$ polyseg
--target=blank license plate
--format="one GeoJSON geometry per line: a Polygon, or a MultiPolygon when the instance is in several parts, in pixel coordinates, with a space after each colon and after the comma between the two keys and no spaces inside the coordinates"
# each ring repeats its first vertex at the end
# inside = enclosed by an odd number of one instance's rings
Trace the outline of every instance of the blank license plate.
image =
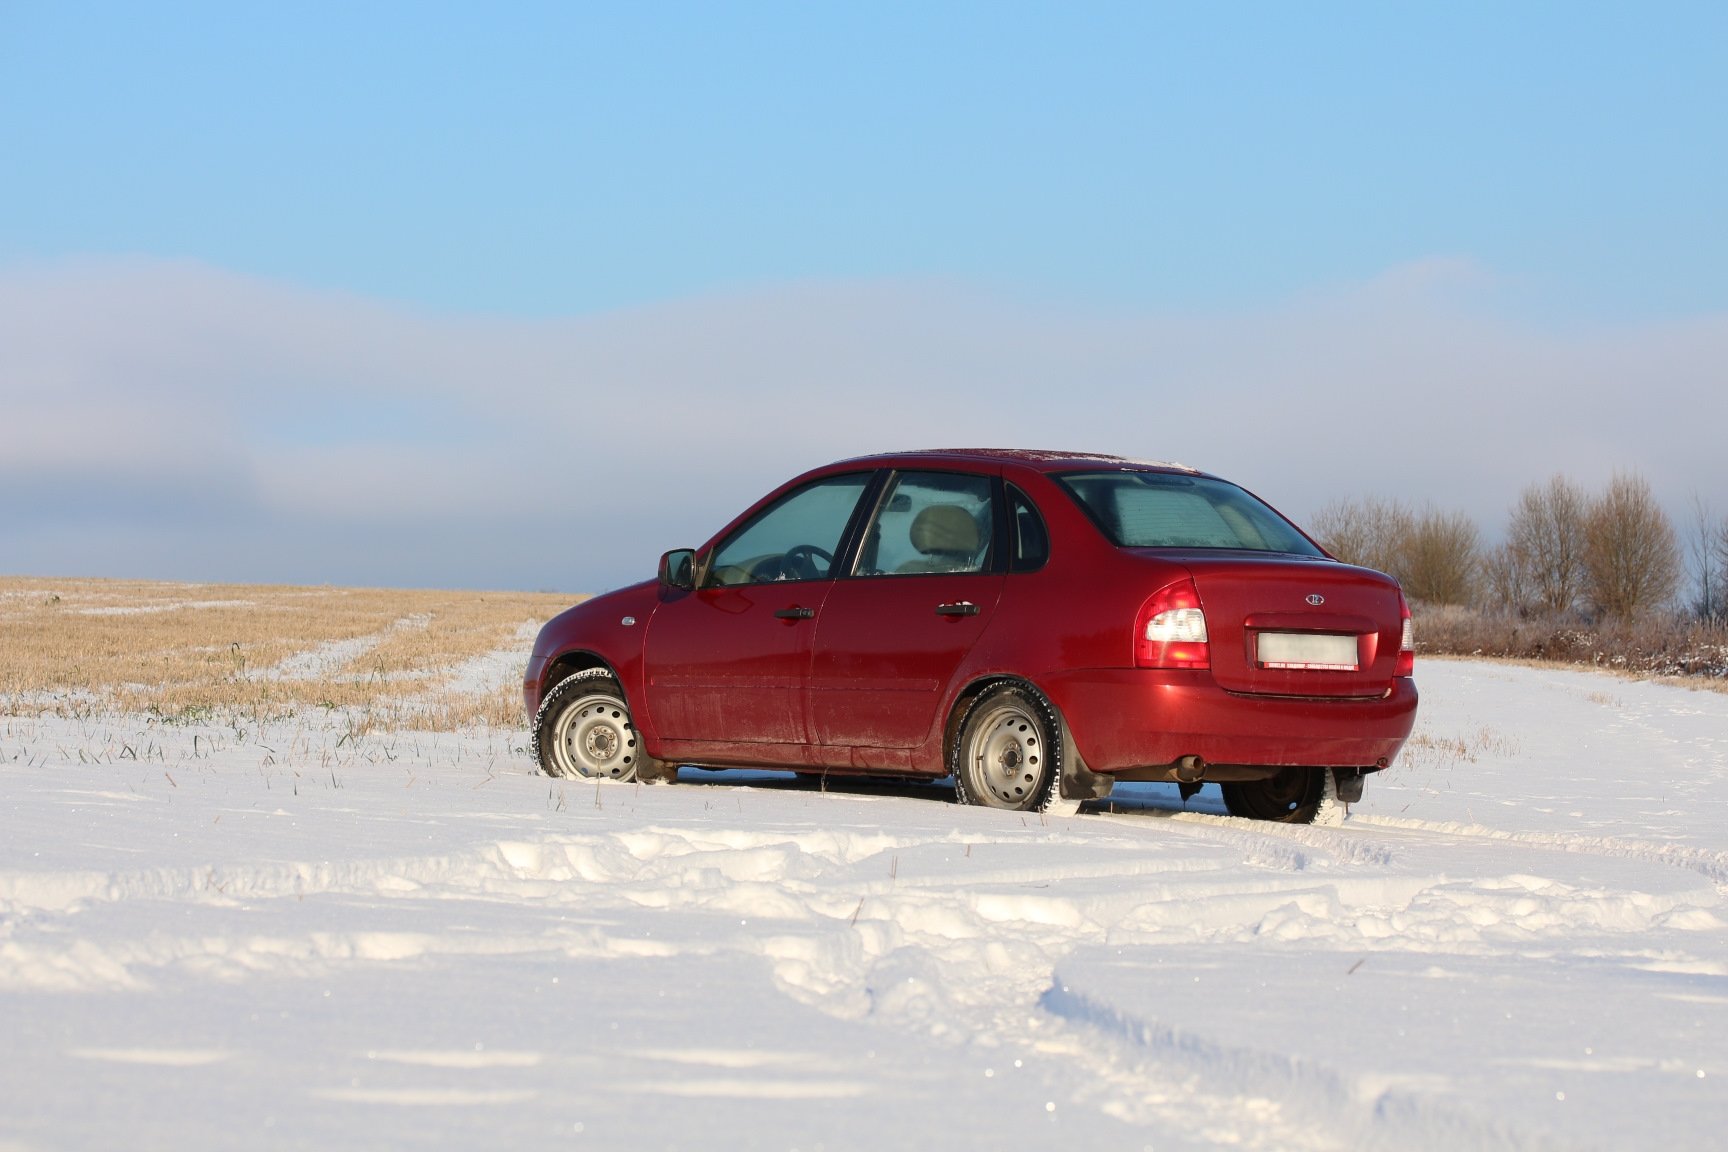
{"type": "Polygon", "coordinates": [[[1356,635],[1262,632],[1257,635],[1257,656],[1261,667],[1271,669],[1342,671],[1355,671],[1359,670],[1358,641],[1356,635]]]}

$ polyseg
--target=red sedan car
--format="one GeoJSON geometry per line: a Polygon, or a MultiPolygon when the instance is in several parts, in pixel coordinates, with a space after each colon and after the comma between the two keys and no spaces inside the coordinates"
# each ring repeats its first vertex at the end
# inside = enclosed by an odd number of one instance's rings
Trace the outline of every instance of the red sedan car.
{"type": "Polygon", "coordinates": [[[805,473],[763,498],[702,547],[665,553],[658,578],[585,601],[549,621],[538,636],[523,682],[538,761],[549,775],[626,780],[669,778],[680,765],[953,779],[959,801],[1019,810],[1106,795],[1115,780],[1178,782],[1185,795],[1216,781],[1232,814],[1294,823],[1342,818],[1341,803],[1360,799],[1364,776],[1389,766],[1411,731],[1417,705],[1409,608],[1392,577],[1335,561],[1293,524],[1240,486],[1186,467],[1083,454],[1006,450],[953,450],[893,454],[842,461],[805,473]]]}

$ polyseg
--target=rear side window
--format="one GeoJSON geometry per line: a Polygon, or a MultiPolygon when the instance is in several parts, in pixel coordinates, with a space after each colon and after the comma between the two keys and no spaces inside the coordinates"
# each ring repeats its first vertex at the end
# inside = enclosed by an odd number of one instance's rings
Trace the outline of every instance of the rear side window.
{"type": "Polygon", "coordinates": [[[1278,513],[1239,487],[1213,478],[1156,472],[1120,471],[1105,473],[1078,473],[1055,477],[1115,544],[1125,547],[1244,550],[1315,556],[1324,554],[1278,513]]]}

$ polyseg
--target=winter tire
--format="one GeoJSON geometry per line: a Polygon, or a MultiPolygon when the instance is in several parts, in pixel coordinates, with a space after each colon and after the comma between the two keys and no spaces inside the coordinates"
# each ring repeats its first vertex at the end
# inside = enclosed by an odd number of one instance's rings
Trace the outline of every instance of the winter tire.
{"type": "Polygon", "coordinates": [[[1022,811],[1045,811],[1055,796],[1062,769],[1060,723],[1049,704],[1039,695],[1022,685],[1008,684],[984,692],[970,704],[957,727],[950,758],[958,802],[1022,811]]]}
{"type": "Polygon", "coordinates": [[[583,779],[640,780],[649,781],[668,778],[663,765],[643,751],[626,702],[616,679],[604,667],[581,671],[555,685],[544,697],[533,727],[533,753],[542,770],[549,776],[583,779]]]}

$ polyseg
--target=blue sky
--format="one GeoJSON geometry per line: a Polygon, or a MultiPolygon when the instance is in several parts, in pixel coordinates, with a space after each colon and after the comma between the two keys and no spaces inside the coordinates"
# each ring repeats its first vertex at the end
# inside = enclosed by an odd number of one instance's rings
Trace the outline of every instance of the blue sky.
{"type": "Polygon", "coordinates": [[[1182,458],[1245,479],[1296,515],[1377,484],[1409,499],[1459,503],[1492,530],[1522,485],[1563,469],[1592,484],[1612,466],[1644,470],[1676,511],[1694,489],[1728,509],[1728,479],[1708,448],[1624,410],[1655,392],[1720,415],[1728,289],[1728,6],[1716,4],[899,4],[577,5],[0,3],[0,397],[20,416],[0,439],[0,472],[38,495],[0,504],[0,570],[52,572],[109,564],[117,575],[584,587],[623,579],[821,454],[971,438],[853,413],[860,361],[952,399],[954,425],[1018,443],[1060,430],[1065,445],[1182,458]],[[605,511],[558,509],[560,533],[580,538],[607,518],[614,550],[549,563],[509,544],[544,517],[496,477],[486,525],[419,510],[394,488],[495,459],[500,477],[524,457],[603,490],[605,511]],[[1338,412],[1347,397],[1384,447],[1353,480],[1247,425],[1175,438],[1147,390],[1200,383],[1229,395],[1234,410],[1338,412]],[[53,454],[69,425],[109,434],[123,510],[94,489],[62,503],[53,454]],[[358,528],[282,477],[325,471],[335,449],[399,466],[351,483],[358,528]],[[1461,485],[1457,444],[1424,435],[1437,406],[1469,405],[1481,452],[1520,457],[1461,485]],[[623,460],[720,424],[733,434],[661,464],[639,498],[619,482],[623,460]],[[216,505],[281,547],[249,562],[196,544],[219,530],[216,505]],[[1019,405],[1060,394],[1064,418],[969,417],[963,402],[995,390],[1019,405]],[[445,561],[371,543],[432,525],[456,544],[445,561]],[[560,439],[535,414],[566,406],[602,417],[560,439]],[[1570,401],[1564,438],[1519,391],[1570,401]],[[526,346],[540,351],[511,384],[493,374],[526,346]],[[678,401],[647,413],[616,410],[657,391],[678,401]],[[136,535],[127,561],[91,542],[136,535]],[[201,471],[191,444],[220,445],[201,471]],[[810,426],[844,418],[856,436],[810,426]],[[156,429],[150,407],[181,414],[156,429]],[[716,491],[713,467],[739,479],[716,491]]]}

